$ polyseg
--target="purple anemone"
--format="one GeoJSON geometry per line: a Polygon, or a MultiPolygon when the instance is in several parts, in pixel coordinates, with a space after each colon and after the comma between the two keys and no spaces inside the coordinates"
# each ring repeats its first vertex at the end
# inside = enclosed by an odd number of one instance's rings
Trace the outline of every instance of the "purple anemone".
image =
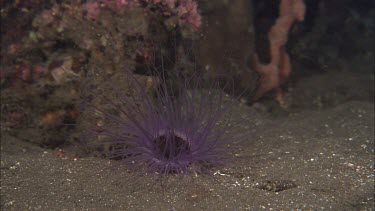
{"type": "Polygon", "coordinates": [[[227,144],[228,140],[225,129],[227,122],[224,117],[228,109],[226,105],[224,92],[214,88],[202,89],[202,80],[197,77],[177,77],[178,88],[170,86],[163,75],[157,75],[159,87],[152,96],[140,80],[132,76],[127,81],[132,83],[133,96],[126,95],[119,90],[115,91],[115,98],[104,95],[100,96],[101,101],[109,105],[110,109],[105,109],[94,106],[95,115],[101,117],[94,121],[96,127],[92,131],[101,146],[107,145],[105,152],[108,157],[127,161],[130,166],[138,170],[145,167],[148,172],[164,174],[183,174],[191,172],[199,172],[213,166],[224,164],[229,151],[227,144]]]}

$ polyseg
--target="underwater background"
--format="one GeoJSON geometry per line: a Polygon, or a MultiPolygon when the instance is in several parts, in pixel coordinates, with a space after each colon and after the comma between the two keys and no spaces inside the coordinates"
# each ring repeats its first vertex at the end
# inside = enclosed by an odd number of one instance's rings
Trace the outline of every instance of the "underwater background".
{"type": "Polygon", "coordinates": [[[370,0],[280,0],[216,0],[33,0],[21,1],[1,0],[1,62],[0,66],[1,106],[1,210],[266,210],[298,210],[373,210],[374,206],[374,30],[375,3],[370,0]]]}

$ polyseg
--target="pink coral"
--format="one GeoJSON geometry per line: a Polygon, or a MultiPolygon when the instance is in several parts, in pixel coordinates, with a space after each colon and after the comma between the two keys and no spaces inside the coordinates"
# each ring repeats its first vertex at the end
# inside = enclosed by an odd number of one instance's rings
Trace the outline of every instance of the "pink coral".
{"type": "Polygon", "coordinates": [[[192,30],[195,31],[200,27],[201,23],[201,17],[198,11],[197,7],[197,3],[192,0],[181,0],[179,5],[176,9],[176,11],[179,18],[180,16],[180,22],[183,24],[187,24],[191,25],[192,30]]]}
{"type": "Polygon", "coordinates": [[[87,18],[92,20],[96,20],[100,13],[100,6],[98,2],[89,2],[84,5],[84,6],[87,12],[87,18]]]}
{"type": "Polygon", "coordinates": [[[16,72],[14,72],[16,77],[24,81],[26,81],[30,79],[31,77],[31,72],[29,67],[23,64],[19,65],[14,71],[16,72]]]}
{"type": "Polygon", "coordinates": [[[44,74],[48,72],[48,69],[46,67],[40,66],[38,66],[34,68],[34,72],[39,75],[42,74],[44,74]]]}
{"type": "Polygon", "coordinates": [[[114,11],[120,12],[124,7],[130,7],[130,8],[134,7],[134,5],[138,3],[138,0],[101,0],[107,7],[114,11]]]}
{"type": "Polygon", "coordinates": [[[253,99],[254,101],[260,98],[269,91],[274,90],[276,91],[276,99],[281,106],[285,106],[281,86],[287,79],[291,71],[290,59],[284,47],[287,41],[288,32],[295,21],[304,21],[305,7],[303,0],[281,0],[280,7],[279,6],[280,15],[268,34],[270,45],[271,62],[268,64],[261,64],[256,53],[254,56],[254,62],[255,70],[262,76],[261,83],[253,99]]]}
{"type": "Polygon", "coordinates": [[[164,1],[166,5],[167,5],[169,9],[175,8],[176,0],[166,0],[164,1]]]}

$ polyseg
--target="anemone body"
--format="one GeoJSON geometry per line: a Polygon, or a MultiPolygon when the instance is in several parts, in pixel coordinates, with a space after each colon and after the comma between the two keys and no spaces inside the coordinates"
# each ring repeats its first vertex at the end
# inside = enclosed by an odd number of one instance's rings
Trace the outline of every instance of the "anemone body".
{"type": "Polygon", "coordinates": [[[106,152],[109,157],[121,159],[128,162],[134,168],[139,169],[145,167],[148,171],[163,174],[176,173],[183,174],[213,166],[223,164],[227,154],[225,133],[223,117],[226,110],[223,99],[223,92],[217,91],[200,91],[200,83],[198,79],[190,80],[183,78],[178,80],[181,86],[177,90],[177,95],[171,95],[175,90],[168,86],[164,79],[160,77],[160,87],[156,92],[156,96],[152,97],[136,79],[132,79],[138,91],[138,98],[123,96],[119,90],[116,100],[104,96],[104,101],[108,103],[114,112],[96,109],[104,120],[95,136],[105,137],[105,142],[112,147],[106,152]]]}

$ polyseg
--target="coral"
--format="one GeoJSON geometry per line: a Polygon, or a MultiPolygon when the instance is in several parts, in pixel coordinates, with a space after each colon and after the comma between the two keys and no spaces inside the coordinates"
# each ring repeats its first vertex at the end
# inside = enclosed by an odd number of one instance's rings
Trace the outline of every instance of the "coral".
{"type": "Polygon", "coordinates": [[[19,67],[15,69],[15,75],[16,77],[25,81],[29,80],[31,76],[31,72],[30,68],[23,64],[19,66],[17,66],[19,67]]]}
{"type": "Polygon", "coordinates": [[[87,17],[92,20],[96,20],[98,17],[100,13],[100,4],[97,2],[89,2],[84,5],[84,6],[87,12],[87,17]]]}
{"type": "Polygon", "coordinates": [[[176,0],[165,0],[165,2],[169,9],[170,8],[174,8],[176,3],[176,0]]]}
{"type": "Polygon", "coordinates": [[[138,0],[101,0],[99,1],[105,4],[105,5],[114,11],[121,12],[121,11],[124,7],[128,7],[131,8],[135,6],[138,2],[138,0]]]}
{"type": "Polygon", "coordinates": [[[201,24],[201,17],[198,11],[198,6],[196,2],[192,0],[163,0],[165,1],[159,0],[99,0],[86,3],[84,7],[87,13],[87,18],[91,20],[95,20],[97,19],[101,9],[99,4],[102,4],[112,10],[120,14],[124,13],[124,8],[129,8],[131,9],[138,6],[142,3],[146,3],[146,6],[158,5],[163,12],[165,16],[178,16],[178,24],[181,26],[189,26],[193,32],[198,30],[201,24]]]}
{"type": "Polygon", "coordinates": [[[193,31],[195,31],[200,27],[201,23],[201,17],[198,12],[197,7],[197,3],[192,0],[181,0],[180,3],[180,4],[176,9],[176,11],[179,18],[180,16],[180,21],[181,23],[191,25],[193,31]]]}
{"type": "MultiPolygon", "coordinates": [[[[176,24],[172,30],[180,34],[180,30],[191,30],[189,25],[178,25],[179,18],[175,11],[180,1],[112,0],[91,0],[87,1],[66,1],[48,4],[32,11],[28,28],[22,28],[23,32],[15,40],[12,32],[8,34],[7,43],[2,50],[3,56],[0,71],[2,90],[2,113],[23,112],[27,121],[20,121],[17,131],[24,127],[44,135],[36,138],[20,137],[33,142],[49,147],[54,147],[67,140],[63,133],[68,131],[73,140],[80,131],[70,125],[76,123],[76,118],[71,118],[68,113],[61,115],[56,124],[44,124],[52,121],[48,112],[58,110],[74,109],[80,96],[81,82],[90,76],[90,85],[100,87],[103,81],[137,71],[141,72],[146,66],[146,62],[156,56],[149,53],[158,47],[166,49],[160,57],[170,58],[173,51],[169,49],[170,39],[173,35],[163,22],[169,19],[174,19],[176,24]],[[169,16],[163,13],[170,12],[169,16]]],[[[7,21],[7,25],[15,24],[11,19],[11,12],[7,21]]],[[[128,93],[127,88],[121,91],[128,93]]],[[[5,117],[0,121],[8,121],[5,117]]],[[[21,135],[25,133],[16,133],[21,135]]]]}
{"type": "Polygon", "coordinates": [[[275,23],[268,34],[268,38],[270,43],[270,54],[271,60],[269,64],[261,64],[256,53],[253,58],[255,70],[262,76],[261,83],[253,99],[255,101],[262,97],[263,95],[272,90],[276,90],[276,99],[280,105],[285,106],[281,86],[287,79],[291,71],[290,59],[285,49],[288,33],[292,25],[296,21],[304,21],[305,7],[303,0],[281,0],[279,11],[279,16],[275,23]]]}

